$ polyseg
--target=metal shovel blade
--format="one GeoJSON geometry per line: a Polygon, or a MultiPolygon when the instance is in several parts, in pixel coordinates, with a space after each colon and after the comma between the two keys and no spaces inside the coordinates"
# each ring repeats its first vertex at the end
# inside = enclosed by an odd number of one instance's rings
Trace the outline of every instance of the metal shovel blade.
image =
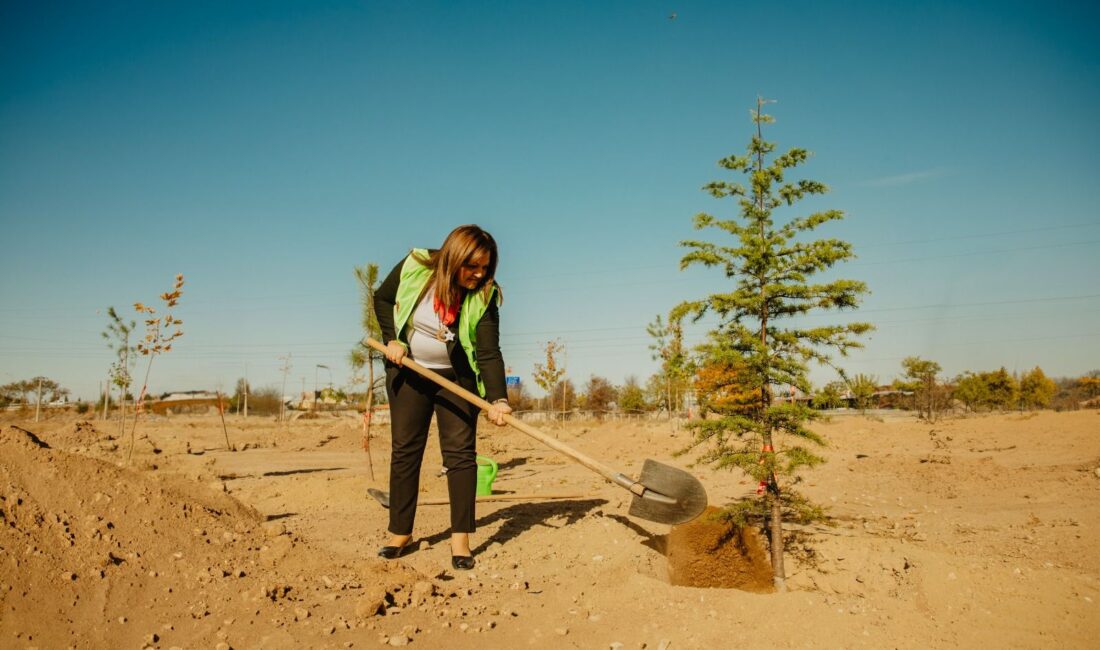
{"type": "Polygon", "coordinates": [[[375,488],[368,488],[367,493],[379,502],[383,507],[388,509],[390,505],[388,492],[383,491],[375,488]]]}
{"type": "Polygon", "coordinates": [[[638,482],[646,488],[646,493],[641,496],[634,496],[628,513],[632,516],[660,523],[673,525],[685,523],[698,517],[706,507],[708,503],[706,492],[702,484],[688,472],[650,459],[646,459],[638,482]]]}

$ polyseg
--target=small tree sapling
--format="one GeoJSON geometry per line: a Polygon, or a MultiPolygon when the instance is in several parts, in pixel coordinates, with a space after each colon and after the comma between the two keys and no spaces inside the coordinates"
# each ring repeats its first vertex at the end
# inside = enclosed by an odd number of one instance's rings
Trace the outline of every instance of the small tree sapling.
{"type": "MultiPolygon", "coordinates": [[[[183,321],[173,315],[171,311],[166,311],[163,316],[153,316],[157,310],[138,301],[133,305],[137,312],[147,316],[145,320],[146,334],[136,347],[138,353],[149,358],[142,388],[136,402],[136,406],[130,438],[130,445],[127,457],[127,463],[131,462],[134,447],[137,424],[147,390],[149,377],[153,361],[158,355],[168,352],[172,349],[172,342],[184,335],[181,326],[183,321]]],[[[160,300],[164,302],[167,310],[175,308],[178,304],[184,283],[183,274],[177,274],[172,290],[160,295],[160,300]]]]}

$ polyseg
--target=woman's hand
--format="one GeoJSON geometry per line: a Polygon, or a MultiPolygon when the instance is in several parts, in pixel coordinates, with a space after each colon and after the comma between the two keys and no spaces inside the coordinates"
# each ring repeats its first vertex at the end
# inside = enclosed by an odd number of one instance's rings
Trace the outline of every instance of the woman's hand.
{"type": "Polygon", "coordinates": [[[393,340],[387,344],[384,354],[387,360],[394,364],[401,365],[403,359],[407,354],[406,348],[398,340],[393,340]]]}
{"type": "Polygon", "coordinates": [[[509,404],[505,401],[492,403],[486,413],[486,418],[498,426],[504,426],[505,424],[504,415],[511,414],[513,411],[509,404]]]}

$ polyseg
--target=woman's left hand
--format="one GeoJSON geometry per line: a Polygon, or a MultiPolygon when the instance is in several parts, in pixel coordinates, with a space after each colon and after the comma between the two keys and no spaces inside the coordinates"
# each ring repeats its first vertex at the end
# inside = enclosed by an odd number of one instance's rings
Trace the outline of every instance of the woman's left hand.
{"type": "Polygon", "coordinates": [[[504,426],[505,424],[504,415],[511,414],[513,410],[507,402],[496,402],[498,403],[491,404],[485,415],[490,421],[499,426],[504,426]]]}

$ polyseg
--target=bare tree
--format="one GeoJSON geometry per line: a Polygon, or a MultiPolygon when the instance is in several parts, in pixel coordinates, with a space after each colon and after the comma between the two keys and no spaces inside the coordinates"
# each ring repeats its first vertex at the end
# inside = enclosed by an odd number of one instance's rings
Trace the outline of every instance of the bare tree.
{"type": "MultiPolygon", "coordinates": [[[[148,362],[142,388],[136,403],[134,421],[131,429],[130,444],[127,461],[131,461],[134,447],[137,424],[147,390],[149,377],[154,359],[159,355],[171,351],[173,342],[184,334],[181,328],[183,321],[173,316],[172,312],[168,311],[162,316],[154,316],[156,309],[139,302],[134,305],[136,312],[147,315],[145,321],[146,331],[145,337],[135,347],[141,355],[148,357],[148,362]]],[[[160,298],[165,304],[165,308],[170,310],[176,307],[181,296],[184,283],[183,274],[177,274],[171,291],[161,294],[160,298]]],[[[219,393],[219,408],[221,408],[221,399],[219,393]]]]}

